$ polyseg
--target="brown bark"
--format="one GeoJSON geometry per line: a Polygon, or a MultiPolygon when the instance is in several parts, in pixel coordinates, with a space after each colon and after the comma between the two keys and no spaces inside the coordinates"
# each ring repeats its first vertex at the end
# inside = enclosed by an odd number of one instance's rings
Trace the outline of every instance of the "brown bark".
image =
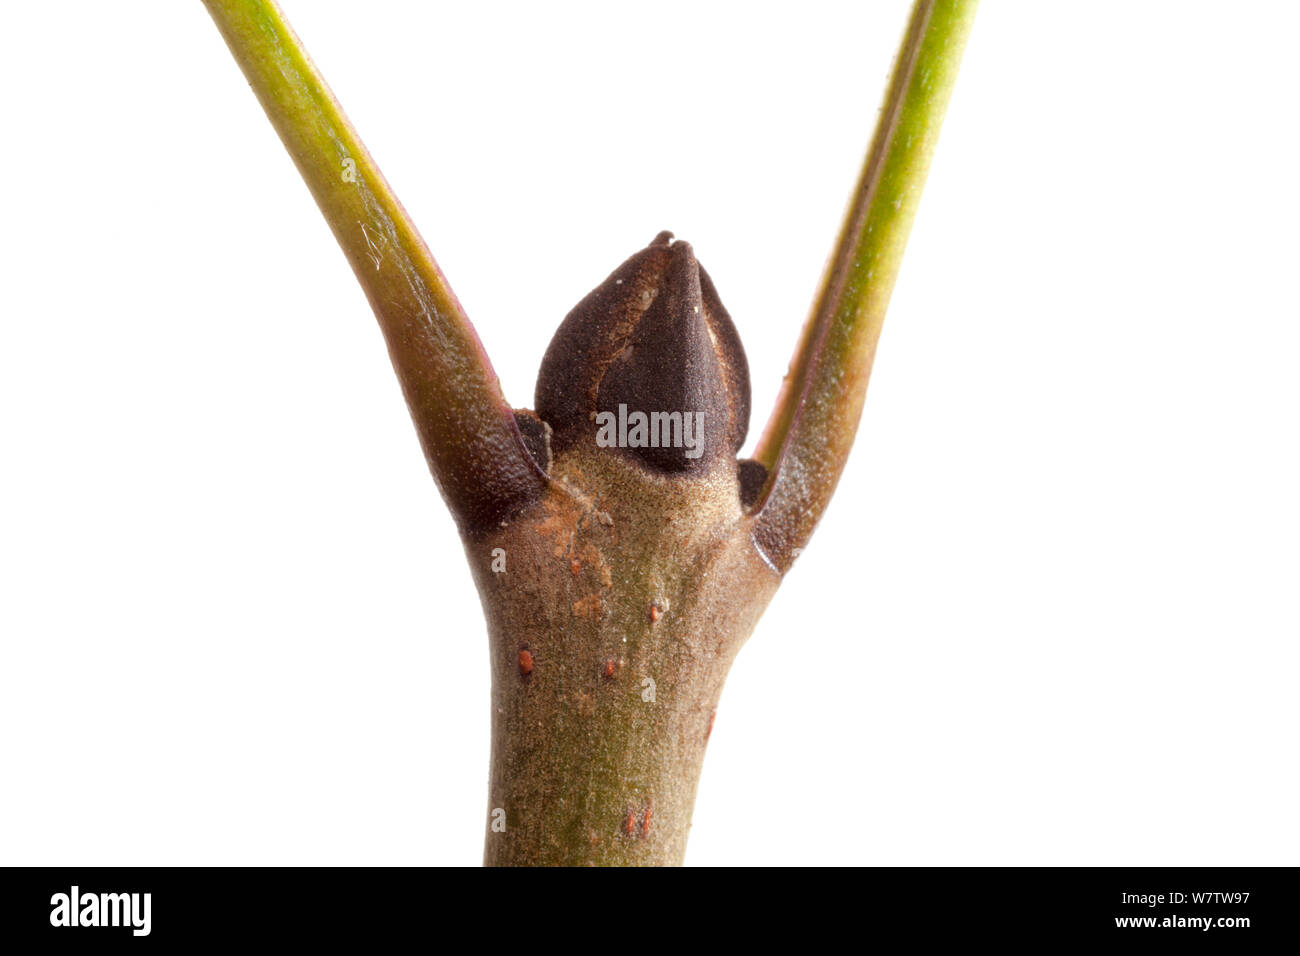
{"type": "Polygon", "coordinates": [[[485,862],[491,865],[673,865],[683,859],[703,756],[726,673],[781,580],[754,549],[734,467],[714,469],[707,478],[685,481],[650,471],[628,457],[588,442],[558,454],[551,468],[552,485],[539,501],[491,531],[466,535],[465,547],[480,593],[491,637],[493,742],[485,862]]]}

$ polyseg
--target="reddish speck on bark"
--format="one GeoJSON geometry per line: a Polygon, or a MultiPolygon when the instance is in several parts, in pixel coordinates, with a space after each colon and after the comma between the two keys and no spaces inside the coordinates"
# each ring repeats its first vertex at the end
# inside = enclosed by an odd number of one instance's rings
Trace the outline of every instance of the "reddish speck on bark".
{"type": "Polygon", "coordinates": [[[581,573],[581,563],[575,558],[570,560],[570,568],[572,575],[577,576],[581,573]]]}
{"type": "Polygon", "coordinates": [[[617,669],[617,663],[614,658],[610,658],[605,661],[603,669],[603,676],[607,679],[611,679],[615,676],[617,669]]]}
{"type": "Polygon", "coordinates": [[[629,810],[624,827],[625,832],[629,835],[631,835],[635,832],[636,820],[634,811],[629,810]]]}
{"type": "Polygon", "coordinates": [[[711,714],[706,732],[706,741],[710,738],[716,717],[716,710],[711,713],[711,714]]]}
{"type": "Polygon", "coordinates": [[[529,676],[533,669],[534,664],[533,657],[528,649],[520,649],[518,656],[518,666],[521,675],[525,677],[529,676]]]}
{"type": "Polygon", "coordinates": [[[641,836],[643,837],[647,836],[650,825],[652,810],[648,805],[643,816],[641,828],[641,836]]]}
{"type": "Polygon", "coordinates": [[[660,608],[657,604],[652,603],[650,606],[649,614],[651,622],[657,622],[663,614],[660,608]]]}

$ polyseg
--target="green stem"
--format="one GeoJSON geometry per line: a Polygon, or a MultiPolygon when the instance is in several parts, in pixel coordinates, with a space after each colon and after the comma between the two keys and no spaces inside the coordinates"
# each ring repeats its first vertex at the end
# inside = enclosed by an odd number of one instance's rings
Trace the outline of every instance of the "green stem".
{"type": "Polygon", "coordinates": [[[272,0],[203,0],[235,58],[319,206],[365,292],[382,329],[435,480],[462,528],[488,526],[540,494],[546,480],[525,449],[516,422],[476,333],[425,244],[280,11],[272,0]]]}
{"type": "Polygon", "coordinates": [[[784,572],[811,535],[838,483],[857,429],[878,338],[975,13],[978,0],[917,0],[902,41],[871,145],[838,240],[776,406],[754,456],[770,470],[768,480],[755,505],[754,542],[774,566],[784,572]]]}
{"type": "Polygon", "coordinates": [[[492,753],[484,861],[491,865],[680,865],[686,849],[698,782],[713,719],[730,666],[781,580],[755,553],[742,515],[734,471],[724,459],[706,480],[671,480],[594,444],[594,440],[558,452],[551,470],[557,480],[540,500],[500,526],[464,540],[488,624],[492,669],[492,753]]]}

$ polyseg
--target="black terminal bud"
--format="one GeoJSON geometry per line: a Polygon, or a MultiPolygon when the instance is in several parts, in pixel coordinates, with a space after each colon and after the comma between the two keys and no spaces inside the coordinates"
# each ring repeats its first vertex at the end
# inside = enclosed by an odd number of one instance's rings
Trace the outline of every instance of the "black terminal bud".
{"type": "Polygon", "coordinates": [[[552,428],[551,448],[558,453],[583,441],[620,449],[658,472],[703,473],[725,459],[733,466],[746,434],[750,409],[750,389],[747,364],[738,334],[707,273],[699,265],[689,244],[664,231],[647,247],[627,260],[570,312],[557,331],[543,359],[536,388],[536,414],[552,428]]]}

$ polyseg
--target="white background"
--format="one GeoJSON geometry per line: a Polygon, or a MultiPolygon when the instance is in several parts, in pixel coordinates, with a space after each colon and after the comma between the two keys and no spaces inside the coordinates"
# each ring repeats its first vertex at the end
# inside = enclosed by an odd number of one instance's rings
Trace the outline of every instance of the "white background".
{"type": "MultiPolygon", "coordinates": [[[[823,524],[733,669],[710,745],[687,862],[694,864],[1297,864],[1300,844],[1297,744],[1300,346],[1296,6],[1285,3],[1047,3],[988,1],[979,15],[893,302],[854,455],[823,524]]],[[[13,4],[0,37],[0,209],[0,864],[478,863],[487,809],[488,677],[484,624],[452,524],[428,476],[372,315],[312,202],[200,3],[82,4],[13,4]]],[[[566,310],[664,227],[693,242],[741,330],[753,370],[756,437],[772,404],[867,140],[908,4],[532,4],[289,1],[286,10],[473,316],[512,402],[529,406],[538,360],[566,310]]]]}

